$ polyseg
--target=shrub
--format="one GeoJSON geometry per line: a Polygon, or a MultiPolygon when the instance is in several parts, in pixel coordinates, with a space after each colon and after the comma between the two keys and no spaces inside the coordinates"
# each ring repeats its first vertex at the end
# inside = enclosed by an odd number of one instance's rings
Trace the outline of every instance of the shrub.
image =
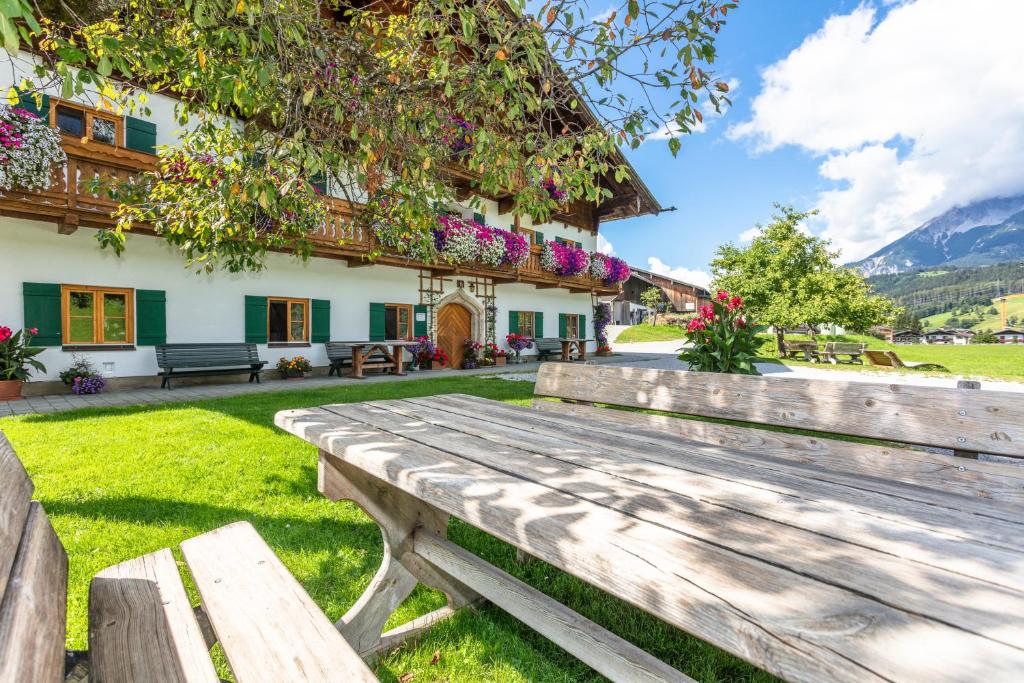
{"type": "Polygon", "coordinates": [[[698,315],[688,323],[686,336],[690,346],[682,350],[678,358],[687,363],[690,370],[739,374],[759,374],[754,362],[758,349],[763,342],[756,334],[762,329],[750,323],[744,312],[742,299],[720,289],[711,304],[702,306],[698,315]]]}
{"type": "Polygon", "coordinates": [[[985,331],[974,334],[969,343],[976,344],[995,344],[999,343],[998,337],[991,331],[985,331]]]}

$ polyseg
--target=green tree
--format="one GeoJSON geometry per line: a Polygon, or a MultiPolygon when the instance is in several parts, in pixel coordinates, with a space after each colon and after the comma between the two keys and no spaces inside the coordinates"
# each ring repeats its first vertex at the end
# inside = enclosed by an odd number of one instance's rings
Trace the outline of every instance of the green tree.
{"type": "MultiPolygon", "coordinates": [[[[123,248],[123,232],[142,222],[153,225],[195,263],[243,269],[259,268],[266,249],[267,229],[251,227],[255,204],[271,225],[303,204],[297,193],[314,194],[310,179],[323,174],[348,198],[366,203],[358,218],[367,225],[399,233],[394,241],[423,247],[440,207],[462,195],[495,196],[511,192],[515,212],[545,221],[566,201],[600,202],[612,197],[608,181],[623,182],[630,172],[618,145],[639,146],[648,134],[669,127],[669,151],[678,154],[681,137],[701,125],[703,107],[728,107],[728,85],[714,75],[715,39],[736,3],[728,0],[630,0],[597,22],[587,0],[565,0],[528,7],[525,0],[436,0],[402,3],[301,0],[191,0],[184,2],[93,0],[11,0],[0,4],[0,36],[10,57],[29,43],[40,58],[36,73],[7,92],[9,102],[46,85],[60,85],[64,97],[94,93],[118,109],[146,108],[146,93],[163,92],[181,99],[177,114],[186,131],[181,145],[189,159],[228,159],[216,171],[220,183],[201,183],[182,199],[159,186],[176,181],[166,167],[136,187],[111,189],[126,206],[117,229],[100,233],[105,244],[123,248]],[[216,206],[223,220],[195,219],[207,206],[216,206]],[[544,185],[550,179],[566,197],[556,199],[544,185]],[[242,124],[224,128],[224,116],[242,124]]],[[[286,238],[304,252],[300,234],[286,238]]]]}
{"type": "Polygon", "coordinates": [[[835,324],[857,331],[864,331],[891,318],[898,311],[891,300],[874,294],[859,273],[838,264],[839,253],[829,250],[829,241],[809,235],[800,225],[815,212],[800,212],[790,207],[777,204],[778,213],[767,226],[759,226],[760,232],[747,247],[742,247],[729,243],[719,247],[711,264],[714,287],[741,296],[753,316],[760,322],[775,327],[778,349],[783,349],[784,329],[806,324],[814,331],[820,324],[835,324]]]}
{"type": "Polygon", "coordinates": [[[656,326],[657,322],[657,316],[664,306],[664,293],[659,287],[653,286],[642,292],[640,298],[642,303],[654,312],[652,319],[652,326],[656,326]]]}
{"type": "Polygon", "coordinates": [[[895,330],[907,330],[920,333],[923,329],[923,326],[919,317],[910,312],[901,308],[892,318],[892,325],[895,330]]]}

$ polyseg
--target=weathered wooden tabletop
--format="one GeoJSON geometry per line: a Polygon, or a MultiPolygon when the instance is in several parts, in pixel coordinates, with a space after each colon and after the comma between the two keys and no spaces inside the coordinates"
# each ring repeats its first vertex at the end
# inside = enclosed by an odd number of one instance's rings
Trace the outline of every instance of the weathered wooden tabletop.
{"type": "Polygon", "coordinates": [[[764,669],[791,680],[1024,681],[1024,519],[1019,508],[897,482],[682,439],[621,423],[520,407],[468,396],[449,396],[328,406],[279,413],[278,424],[336,457],[764,669]]]}

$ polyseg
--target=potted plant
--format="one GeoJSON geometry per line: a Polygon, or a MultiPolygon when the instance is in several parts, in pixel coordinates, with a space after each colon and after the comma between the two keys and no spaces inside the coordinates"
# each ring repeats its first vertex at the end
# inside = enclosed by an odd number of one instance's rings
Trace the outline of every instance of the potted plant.
{"type": "Polygon", "coordinates": [[[30,328],[13,332],[8,326],[0,326],[0,400],[12,400],[21,398],[22,386],[33,371],[46,372],[45,366],[34,357],[43,352],[43,348],[31,347],[31,340],[38,332],[37,328],[30,328]]]}
{"type": "Polygon", "coordinates": [[[413,364],[421,370],[428,370],[432,369],[432,361],[437,349],[436,345],[426,336],[422,336],[415,339],[415,343],[409,346],[408,350],[412,357],[414,362],[413,364]]]}
{"type": "Polygon", "coordinates": [[[499,366],[503,366],[506,364],[507,356],[507,352],[496,345],[492,341],[486,344],[484,351],[484,357],[490,360],[492,365],[499,366]]]}
{"type": "Polygon", "coordinates": [[[757,335],[763,328],[751,324],[744,311],[742,299],[720,289],[711,303],[700,307],[699,315],[688,323],[686,335],[689,346],[681,350],[679,359],[687,363],[690,370],[712,372],[756,375],[760,373],[754,364],[758,349],[763,342],[757,335]]]}
{"type": "Polygon", "coordinates": [[[298,355],[290,359],[281,356],[276,366],[283,379],[301,379],[308,375],[312,370],[312,366],[310,362],[302,356],[298,355]]]}
{"type": "Polygon", "coordinates": [[[521,363],[521,352],[526,349],[532,348],[533,344],[533,340],[518,333],[511,333],[506,336],[506,343],[510,349],[514,352],[514,363],[521,363]]]}
{"type": "Polygon", "coordinates": [[[77,395],[98,394],[102,392],[106,385],[106,380],[94,367],[86,357],[74,354],[72,358],[72,365],[59,374],[60,380],[71,389],[72,393],[77,395]]]}
{"type": "Polygon", "coordinates": [[[477,341],[470,339],[466,339],[464,343],[464,349],[462,365],[462,369],[477,369],[480,365],[480,353],[484,346],[477,341]]]}
{"type": "Polygon", "coordinates": [[[448,355],[444,349],[438,346],[435,350],[430,360],[431,366],[440,369],[449,364],[450,360],[448,355]]]}

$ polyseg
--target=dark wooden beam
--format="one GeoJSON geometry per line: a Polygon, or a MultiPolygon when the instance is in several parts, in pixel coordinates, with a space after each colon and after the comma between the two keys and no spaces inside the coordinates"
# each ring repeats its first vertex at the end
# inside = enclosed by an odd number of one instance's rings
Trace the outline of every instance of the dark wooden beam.
{"type": "Polygon", "coordinates": [[[69,214],[71,213],[65,215],[62,221],[57,223],[57,233],[63,235],[70,235],[76,232],[79,227],[79,218],[78,214],[69,214]]]}

